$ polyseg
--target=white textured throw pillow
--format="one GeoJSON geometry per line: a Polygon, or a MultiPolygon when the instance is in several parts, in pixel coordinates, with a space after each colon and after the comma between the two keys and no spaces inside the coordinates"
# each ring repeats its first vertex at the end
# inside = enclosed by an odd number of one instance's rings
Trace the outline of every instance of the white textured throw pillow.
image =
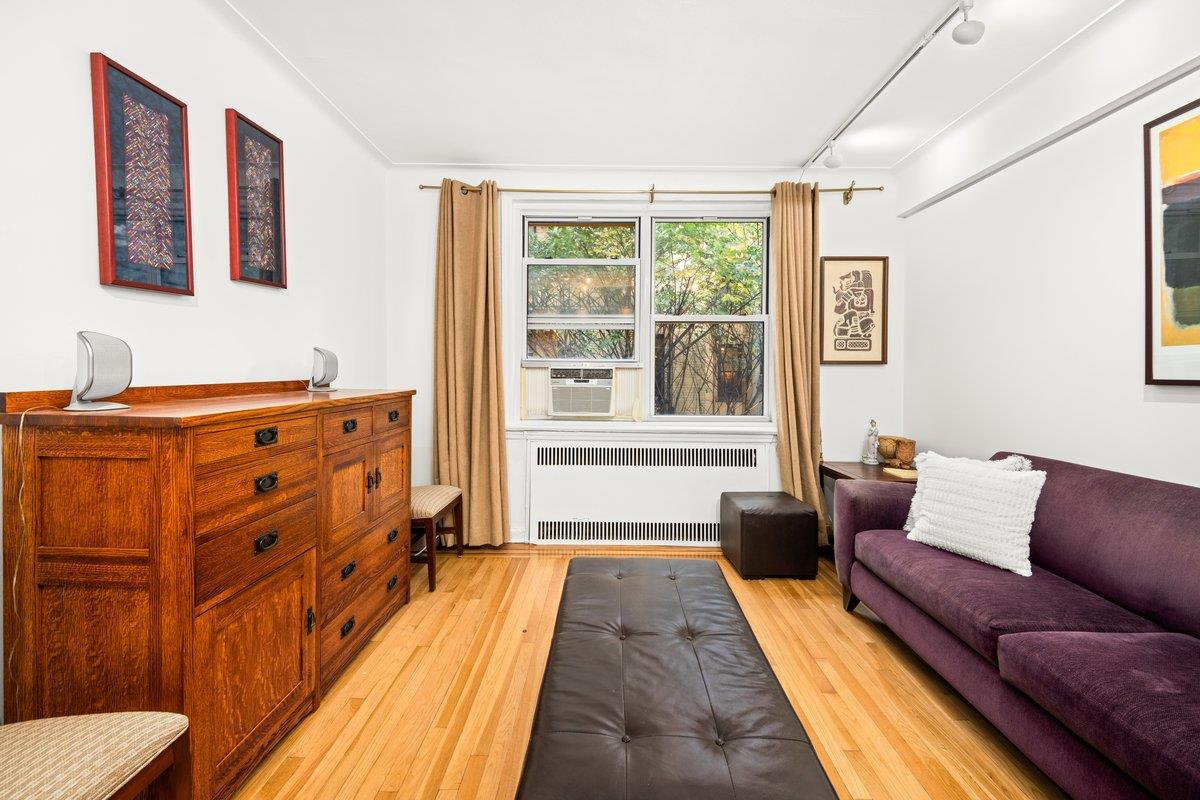
{"type": "MultiPolygon", "coordinates": [[[[991,460],[978,460],[961,457],[957,458],[951,458],[945,457],[931,451],[927,451],[916,456],[913,463],[919,474],[922,467],[930,457],[943,462],[966,463],[978,464],[988,468],[1013,471],[1027,471],[1031,469],[1032,465],[1028,458],[1015,454],[1011,454],[1003,459],[991,460]]],[[[919,478],[903,530],[912,532],[916,520],[920,512],[923,496],[923,486],[919,478]]]]}
{"type": "Polygon", "coordinates": [[[979,462],[947,458],[931,453],[925,457],[918,474],[918,486],[922,495],[920,508],[909,539],[952,552],[1026,576],[1031,576],[1030,549],[1030,532],[1038,499],[1046,478],[1044,471],[999,469],[979,462]]]}

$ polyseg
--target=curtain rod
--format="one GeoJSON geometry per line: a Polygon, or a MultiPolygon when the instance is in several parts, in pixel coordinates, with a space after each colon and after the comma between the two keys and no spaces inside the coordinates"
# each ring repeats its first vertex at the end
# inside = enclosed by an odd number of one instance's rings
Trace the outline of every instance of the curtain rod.
{"type": "MultiPolygon", "coordinates": [[[[657,194],[681,195],[735,195],[758,194],[774,195],[774,189],[659,189],[653,184],[647,189],[586,189],[564,188],[516,188],[498,187],[499,192],[520,193],[585,194],[648,194],[652,204],[657,194]]],[[[833,188],[821,188],[817,185],[817,191],[823,193],[837,192],[842,194],[843,204],[848,206],[856,192],[883,192],[885,187],[881,186],[870,186],[858,187],[855,181],[851,181],[849,186],[833,188]]],[[[420,190],[440,190],[440,185],[418,184],[420,190]]],[[[461,188],[464,193],[481,191],[479,187],[465,186],[461,188]]]]}

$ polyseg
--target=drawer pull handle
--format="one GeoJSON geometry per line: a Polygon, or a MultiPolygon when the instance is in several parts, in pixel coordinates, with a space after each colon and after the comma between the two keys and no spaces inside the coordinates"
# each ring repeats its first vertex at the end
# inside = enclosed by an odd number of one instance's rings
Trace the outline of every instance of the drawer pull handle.
{"type": "Polygon", "coordinates": [[[387,586],[387,591],[390,592],[394,589],[397,584],[398,580],[398,576],[394,575],[388,580],[387,586]]]}
{"type": "Polygon", "coordinates": [[[356,569],[356,562],[352,560],[341,568],[341,578],[343,581],[349,578],[353,574],[356,569]]]}
{"type": "Polygon", "coordinates": [[[378,489],[381,485],[382,481],[382,477],[380,469],[377,466],[374,471],[374,478],[375,488],[378,489]]]}
{"type": "Polygon", "coordinates": [[[395,422],[399,419],[400,413],[398,410],[392,410],[388,412],[387,418],[389,422],[395,422]]]}
{"type": "Polygon", "coordinates": [[[255,431],[255,446],[258,447],[273,445],[279,442],[278,430],[277,426],[270,426],[270,427],[259,429],[255,431]]]}
{"type": "Polygon", "coordinates": [[[267,493],[276,489],[279,485],[279,481],[277,472],[272,472],[265,475],[255,478],[254,483],[256,493],[260,494],[267,493]]]}
{"type": "Polygon", "coordinates": [[[306,613],[306,630],[308,634],[312,633],[314,629],[316,617],[313,607],[309,606],[306,613]]]}
{"type": "Polygon", "coordinates": [[[356,419],[349,419],[344,421],[343,420],[342,428],[344,434],[349,434],[354,432],[357,430],[358,424],[356,419]]]}
{"type": "Polygon", "coordinates": [[[393,542],[397,539],[398,535],[398,529],[393,529],[387,533],[387,541],[389,544],[393,542]]]}
{"type": "Polygon", "coordinates": [[[255,555],[259,554],[271,549],[277,545],[278,541],[278,530],[272,530],[258,537],[255,541],[255,555]]]}
{"type": "Polygon", "coordinates": [[[353,629],[355,625],[355,617],[352,616],[344,622],[340,630],[340,638],[345,638],[353,629]]]}
{"type": "Polygon", "coordinates": [[[374,477],[372,472],[368,470],[366,478],[366,490],[369,495],[372,492],[375,486],[374,477]]]}

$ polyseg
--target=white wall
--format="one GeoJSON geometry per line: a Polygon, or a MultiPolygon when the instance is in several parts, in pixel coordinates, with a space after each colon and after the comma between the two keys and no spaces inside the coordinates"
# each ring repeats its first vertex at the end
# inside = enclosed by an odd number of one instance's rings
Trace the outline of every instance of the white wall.
{"type": "Polygon", "coordinates": [[[0,74],[4,74],[4,124],[0,126],[0,340],[0,388],[7,390],[69,387],[74,376],[75,330],[94,329],[127,338],[134,350],[134,382],[141,385],[306,377],[313,344],[339,352],[344,385],[378,386],[386,381],[384,325],[384,164],[334,111],[222,3],[196,0],[6,3],[0,28],[0,74]],[[99,286],[92,110],[88,53],[99,50],[188,104],[195,297],[99,286]],[[282,290],[229,280],[224,108],[235,108],[284,139],[285,152],[288,289],[282,290]]]}
{"type": "MultiPolygon", "coordinates": [[[[905,430],[920,446],[952,454],[983,456],[1001,449],[1014,449],[1186,483],[1200,484],[1199,388],[1143,386],[1144,311],[1143,124],[1200,96],[1200,73],[1192,73],[909,218],[902,225],[908,268],[905,301],[907,319],[904,390],[905,430]]],[[[909,208],[1199,55],[1194,32],[1200,24],[1200,6],[1189,0],[1148,0],[1127,4],[951,130],[902,168],[903,208],[909,208]]]]}
{"type": "MultiPolygon", "coordinates": [[[[428,482],[432,473],[432,330],[438,191],[419,191],[418,184],[436,184],[445,176],[474,183],[491,178],[502,186],[586,188],[665,186],[672,188],[767,188],[779,180],[796,180],[799,173],[783,174],[764,171],[662,172],[629,172],[602,170],[545,170],[422,168],[393,168],[388,177],[388,215],[389,383],[416,388],[413,437],[414,483],[428,482]]],[[[843,207],[839,195],[824,194],[821,210],[822,251],[826,255],[887,255],[891,257],[889,365],[883,366],[826,366],[822,372],[823,439],[827,459],[850,459],[859,457],[868,420],[875,417],[886,432],[898,432],[901,425],[901,394],[904,315],[901,301],[906,270],[900,247],[892,174],[883,171],[837,172],[815,170],[804,176],[832,187],[856,178],[860,185],[887,184],[887,192],[858,194],[850,207],[843,207]]],[[[525,468],[515,457],[509,457],[513,471],[525,468]]]]}

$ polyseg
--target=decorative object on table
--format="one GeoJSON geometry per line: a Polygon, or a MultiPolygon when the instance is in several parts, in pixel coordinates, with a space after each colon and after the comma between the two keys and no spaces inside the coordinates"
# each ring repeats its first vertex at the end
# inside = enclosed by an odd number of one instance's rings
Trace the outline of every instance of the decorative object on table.
{"type": "Polygon", "coordinates": [[[186,105],[100,53],[91,53],[101,283],[187,295],[193,295],[186,105]]]}
{"type": "Polygon", "coordinates": [[[916,444],[914,440],[899,436],[881,436],[878,442],[878,454],[885,466],[900,469],[910,469],[916,456],[916,444]]]}
{"type": "Polygon", "coordinates": [[[336,354],[329,350],[318,347],[313,347],[314,357],[312,373],[308,389],[311,392],[330,392],[337,391],[329,385],[335,380],[338,374],[338,360],[336,354]]]}
{"type": "Polygon", "coordinates": [[[128,405],[115,402],[104,402],[104,399],[119,394],[130,386],[132,378],[132,353],[127,343],[116,337],[89,331],[78,331],[77,336],[77,376],[72,390],[71,401],[63,410],[78,412],[87,412],[126,409],[128,405]]]}
{"type": "Polygon", "coordinates": [[[743,578],[788,577],[811,579],[817,575],[818,517],[816,509],[785,492],[722,492],[720,499],[720,527],[721,547],[725,556],[743,578]]]}
{"type": "Polygon", "coordinates": [[[252,282],[286,289],[283,145],[281,140],[235,110],[226,108],[226,131],[230,242],[230,272],[232,280],[252,282]]]}
{"type": "Polygon", "coordinates": [[[1200,99],[1147,123],[1144,127],[1146,247],[1146,384],[1200,385],[1200,261],[1195,255],[1200,246],[1200,99]]]}
{"type": "Polygon", "coordinates": [[[1012,468],[966,459],[947,458],[934,453],[924,453],[921,462],[917,487],[910,513],[914,518],[907,538],[1029,577],[1032,573],[1030,561],[1030,535],[1037,502],[1046,478],[1046,472],[1029,469],[1027,460],[1022,464],[1014,458],[1009,464],[1012,468]]]}
{"type": "Polygon", "coordinates": [[[903,530],[911,532],[917,518],[921,512],[923,495],[925,487],[919,483],[920,469],[928,457],[960,463],[969,463],[993,469],[1013,471],[1028,471],[1031,467],[1031,463],[1027,457],[1013,454],[1002,459],[980,460],[960,457],[949,459],[931,451],[919,454],[914,461],[918,479],[918,486],[913,496],[903,530]]]}
{"type": "Polygon", "coordinates": [[[820,279],[818,284],[820,298],[821,364],[887,364],[887,257],[829,257],[821,257],[820,279]]]}
{"type": "Polygon", "coordinates": [[[905,469],[893,467],[884,467],[883,471],[888,474],[905,481],[914,482],[918,479],[918,471],[915,469],[905,469]]]}
{"type": "Polygon", "coordinates": [[[872,419],[869,425],[865,450],[861,460],[863,464],[875,466],[879,464],[879,440],[880,438],[878,426],[876,420],[872,419]]]}

